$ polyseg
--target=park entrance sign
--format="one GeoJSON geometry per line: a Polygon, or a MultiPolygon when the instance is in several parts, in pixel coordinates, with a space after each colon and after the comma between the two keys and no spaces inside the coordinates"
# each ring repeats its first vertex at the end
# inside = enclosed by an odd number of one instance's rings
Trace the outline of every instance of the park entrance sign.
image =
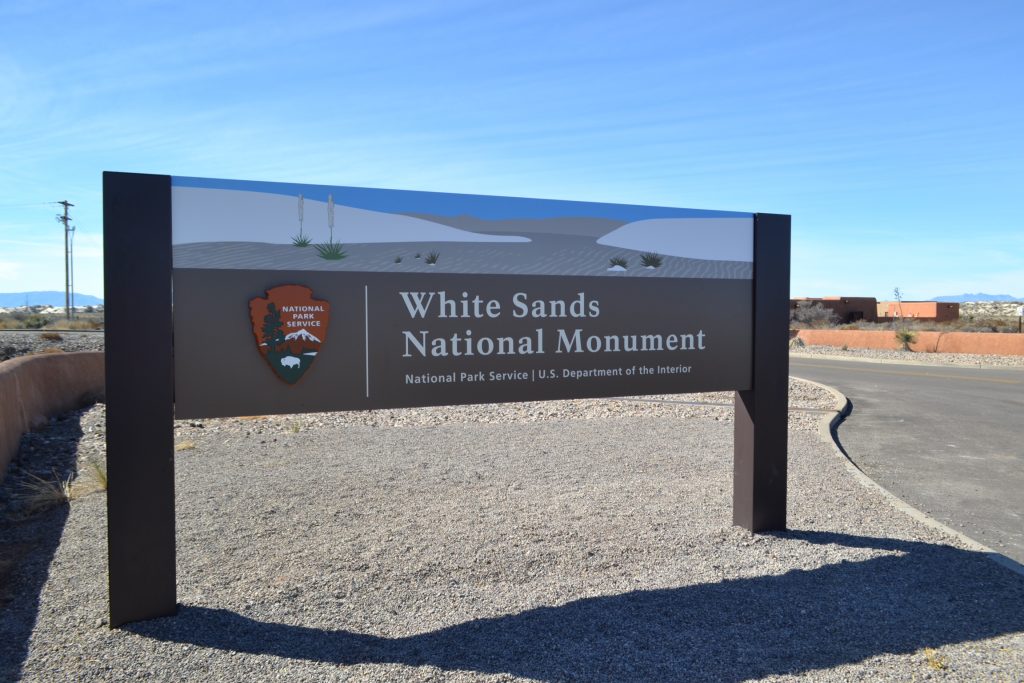
{"type": "Polygon", "coordinates": [[[734,523],[754,531],[785,528],[789,216],[720,211],[113,173],[104,175],[107,346],[108,484],[111,625],[173,613],[176,607],[173,484],[173,419],[729,390],[736,390],[734,523]]]}

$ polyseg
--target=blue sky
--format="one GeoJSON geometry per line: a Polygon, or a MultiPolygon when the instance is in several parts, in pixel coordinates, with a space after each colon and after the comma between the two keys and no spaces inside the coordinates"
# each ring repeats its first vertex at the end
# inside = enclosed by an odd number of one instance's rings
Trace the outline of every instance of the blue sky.
{"type": "Polygon", "coordinates": [[[133,0],[104,3],[0,1],[0,291],[63,289],[63,236],[52,201],[73,201],[78,291],[102,295],[102,170],[119,171],[783,213],[793,214],[793,296],[862,295],[889,298],[895,286],[909,299],[978,291],[1024,296],[1024,224],[1018,204],[1024,195],[1024,49],[1024,4],[1017,0],[901,2],[498,2],[264,3],[133,0]]]}

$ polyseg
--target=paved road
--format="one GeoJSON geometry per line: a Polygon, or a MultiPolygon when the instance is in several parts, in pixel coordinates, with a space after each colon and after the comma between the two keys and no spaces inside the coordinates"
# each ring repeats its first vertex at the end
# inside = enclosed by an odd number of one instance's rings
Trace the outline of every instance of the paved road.
{"type": "Polygon", "coordinates": [[[907,364],[878,363],[791,356],[790,374],[828,384],[843,392],[852,401],[852,413],[839,428],[839,441],[854,462],[875,481],[910,504],[955,529],[1024,564],[1024,368],[985,369],[907,364]]]}

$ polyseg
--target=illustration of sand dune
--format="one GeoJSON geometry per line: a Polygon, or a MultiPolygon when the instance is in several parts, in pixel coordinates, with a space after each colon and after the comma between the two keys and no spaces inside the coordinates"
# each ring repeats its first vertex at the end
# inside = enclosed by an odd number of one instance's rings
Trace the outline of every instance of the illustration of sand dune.
{"type": "Polygon", "coordinates": [[[737,218],[663,218],[642,220],[628,223],[599,238],[596,243],[603,245],[684,258],[722,261],[753,262],[753,225],[751,217],[737,218]]]}

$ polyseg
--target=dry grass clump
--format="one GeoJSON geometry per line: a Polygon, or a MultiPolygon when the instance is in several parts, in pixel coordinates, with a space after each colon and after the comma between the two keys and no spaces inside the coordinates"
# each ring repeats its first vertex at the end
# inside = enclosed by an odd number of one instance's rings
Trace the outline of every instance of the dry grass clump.
{"type": "Polygon", "coordinates": [[[28,478],[21,483],[21,489],[16,495],[29,513],[33,514],[66,504],[72,501],[100,491],[106,491],[108,487],[108,480],[105,466],[97,462],[89,461],[76,479],[74,474],[62,478],[54,473],[53,478],[45,478],[30,472],[25,472],[28,478]]]}
{"type": "Polygon", "coordinates": [[[52,480],[41,477],[32,473],[26,473],[28,477],[21,485],[21,491],[16,494],[30,513],[42,512],[51,508],[66,504],[71,500],[73,495],[72,476],[62,479],[56,477],[52,480]]]}

